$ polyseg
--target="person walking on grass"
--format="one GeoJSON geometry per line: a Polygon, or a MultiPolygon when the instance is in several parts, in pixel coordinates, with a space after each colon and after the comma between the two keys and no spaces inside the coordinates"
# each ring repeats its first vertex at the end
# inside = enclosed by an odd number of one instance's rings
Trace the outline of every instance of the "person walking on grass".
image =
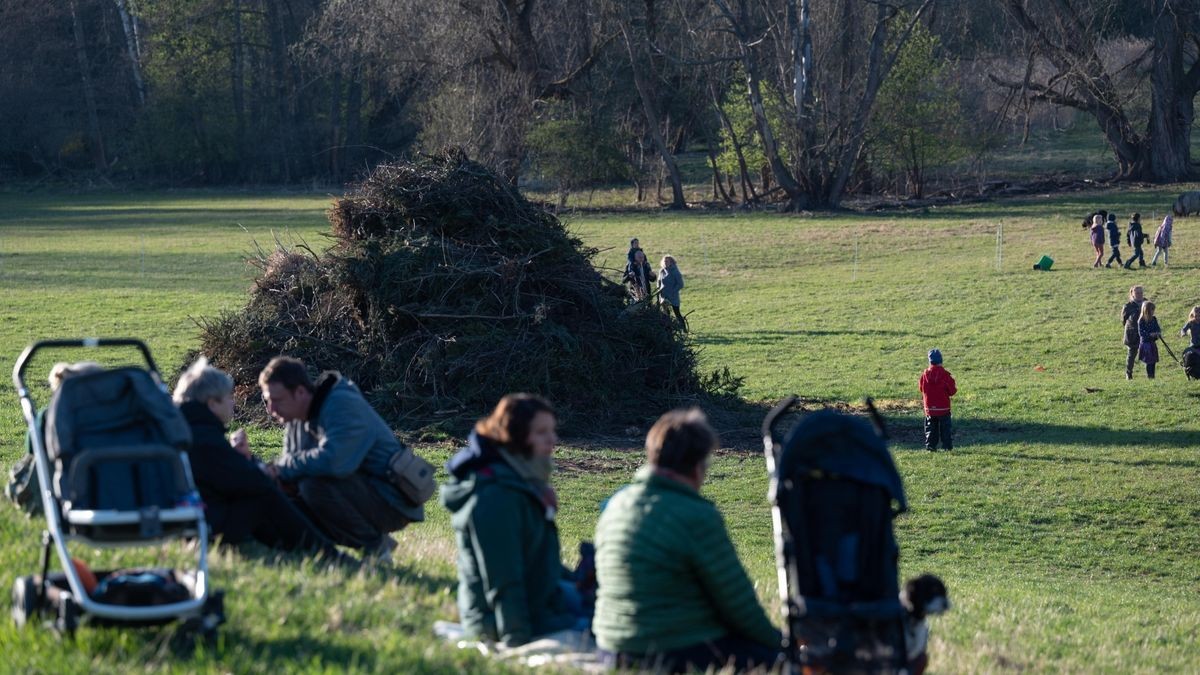
{"type": "Polygon", "coordinates": [[[1173,216],[1167,215],[1155,233],[1153,241],[1155,248],[1155,252],[1150,263],[1151,266],[1156,266],[1160,253],[1163,257],[1164,267],[1169,266],[1169,249],[1172,244],[1173,216]]]}
{"type": "Polygon", "coordinates": [[[1093,218],[1092,224],[1090,230],[1090,240],[1096,254],[1093,266],[1095,268],[1100,268],[1104,254],[1104,220],[1103,216],[1096,214],[1093,218]]]}
{"type": "Polygon", "coordinates": [[[928,451],[936,451],[939,441],[946,452],[952,450],[951,397],[957,393],[956,383],[952,375],[942,366],[943,358],[941,351],[935,348],[929,351],[928,356],[929,366],[922,374],[919,381],[919,388],[922,394],[925,413],[925,446],[928,451]]]}
{"type": "Polygon", "coordinates": [[[684,332],[688,332],[688,325],[680,310],[680,292],[684,287],[684,279],[673,256],[667,255],[662,258],[658,279],[661,302],[668,304],[681,325],[684,332]]]}
{"type": "Polygon", "coordinates": [[[1187,350],[1194,351],[1200,350],[1200,306],[1194,306],[1190,312],[1187,321],[1180,331],[1180,336],[1190,335],[1190,344],[1187,350]]]}
{"type": "Polygon", "coordinates": [[[1156,342],[1161,336],[1161,329],[1155,314],[1155,306],[1153,302],[1146,301],[1142,305],[1138,325],[1138,329],[1140,340],[1139,357],[1146,365],[1146,371],[1148,379],[1154,379],[1156,366],[1159,356],[1156,342]]]}
{"type": "Polygon", "coordinates": [[[1119,266],[1123,265],[1119,250],[1121,234],[1116,221],[1116,217],[1115,213],[1109,213],[1106,225],[1110,244],[1112,251],[1105,265],[1106,268],[1111,268],[1112,262],[1115,260],[1119,266]]]}
{"type": "Polygon", "coordinates": [[[1138,323],[1144,298],[1144,288],[1140,285],[1136,285],[1130,288],[1128,300],[1122,308],[1121,317],[1123,328],[1123,343],[1127,348],[1126,371],[1126,379],[1131,380],[1133,376],[1133,367],[1139,353],[1140,339],[1138,328],[1138,323]]]}
{"type": "Polygon", "coordinates": [[[1140,219],[1140,213],[1134,213],[1128,226],[1127,231],[1127,240],[1133,251],[1132,255],[1128,258],[1124,265],[1125,269],[1130,269],[1136,259],[1139,263],[1139,266],[1143,268],[1147,266],[1144,259],[1142,247],[1145,240],[1145,236],[1140,219]]]}

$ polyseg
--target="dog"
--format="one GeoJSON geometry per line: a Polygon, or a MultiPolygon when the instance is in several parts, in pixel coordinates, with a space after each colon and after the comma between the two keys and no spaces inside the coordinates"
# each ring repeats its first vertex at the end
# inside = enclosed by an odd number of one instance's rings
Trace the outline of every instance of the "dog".
{"type": "Polygon", "coordinates": [[[926,620],[928,616],[941,614],[949,610],[951,606],[946,587],[939,577],[929,574],[924,574],[907,581],[900,595],[900,601],[906,611],[904,619],[905,638],[910,672],[917,673],[923,672],[928,662],[926,652],[929,636],[929,628],[926,620]]]}

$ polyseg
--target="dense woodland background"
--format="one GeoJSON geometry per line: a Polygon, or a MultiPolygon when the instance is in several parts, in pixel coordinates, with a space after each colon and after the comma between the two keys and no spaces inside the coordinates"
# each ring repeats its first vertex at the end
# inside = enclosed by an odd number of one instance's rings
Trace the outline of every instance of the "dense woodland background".
{"type": "Polygon", "coordinates": [[[638,200],[685,208],[684,182],[708,182],[712,201],[738,205],[776,202],[795,209],[835,206],[856,195],[922,196],[979,182],[992,154],[1047,131],[1079,129],[1111,148],[1111,166],[1099,178],[1173,183],[1198,177],[1190,155],[1193,102],[1200,85],[1200,0],[537,0],[0,0],[0,182],[174,185],[323,185],[350,182],[378,161],[458,145],[511,180],[563,195],[598,185],[631,184],[638,200]]]}

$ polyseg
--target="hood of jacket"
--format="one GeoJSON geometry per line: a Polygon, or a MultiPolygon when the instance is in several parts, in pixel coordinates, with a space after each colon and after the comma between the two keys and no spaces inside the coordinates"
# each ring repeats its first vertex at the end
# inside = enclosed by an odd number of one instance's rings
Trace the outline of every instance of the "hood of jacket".
{"type": "Polygon", "coordinates": [[[446,465],[451,478],[441,486],[440,501],[451,512],[453,521],[477,492],[490,486],[499,486],[525,493],[543,509],[542,497],[532,484],[520,476],[500,455],[498,447],[491,441],[472,432],[468,440],[468,445],[453,456],[446,465]]]}
{"type": "Polygon", "coordinates": [[[217,443],[224,442],[227,429],[217,416],[211,411],[205,403],[194,401],[187,401],[179,405],[180,412],[191,428],[193,435],[193,449],[204,445],[213,443],[215,438],[217,443]]]}

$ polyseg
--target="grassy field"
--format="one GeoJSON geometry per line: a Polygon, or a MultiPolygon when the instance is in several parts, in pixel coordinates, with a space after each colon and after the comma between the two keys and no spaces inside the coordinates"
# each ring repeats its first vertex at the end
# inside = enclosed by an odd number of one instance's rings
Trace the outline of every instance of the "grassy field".
{"type": "MultiPolygon", "coordinates": [[[[1179,189],[1050,196],[919,212],[821,215],[803,218],[763,214],[632,214],[580,216],[569,223],[587,242],[604,249],[596,262],[613,269],[623,263],[627,239],[638,235],[652,260],[673,253],[688,281],[683,300],[705,368],[727,367],[745,379],[742,395],[757,402],[795,393],[820,401],[854,401],[869,395],[882,402],[896,434],[895,451],[913,509],[897,521],[904,575],[930,571],[945,578],[957,607],[934,623],[931,672],[1198,672],[1200,660],[1200,424],[1195,413],[1199,392],[1169,360],[1160,365],[1160,379],[1125,381],[1118,311],[1130,284],[1143,283],[1170,335],[1200,301],[1200,235],[1194,219],[1178,221],[1170,269],[1094,271],[1081,216],[1096,207],[1142,212],[1151,231],[1179,189]],[[917,379],[933,346],[941,348],[959,385],[954,453],[920,452],[917,379]],[[1053,272],[1034,273],[1030,264],[1044,253],[1057,259],[1053,272]],[[997,262],[997,229],[1002,225],[1004,246],[997,262]]],[[[12,364],[23,345],[41,336],[137,335],[149,341],[165,369],[174,369],[197,342],[193,318],[240,306],[251,276],[244,260],[257,243],[301,240],[321,247],[327,196],[185,192],[98,196],[0,196],[0,363],[12,364]]],[[[43,630],[18,631],[0,621],[0,671],[17,672],[436,672],[490,669],[491,663],[435,644],[429,632],[434,619],[454,617],[453,545],[445,511],[433,505],[428,522],[404,532],[395,570],[351,573],[270,556],[261,550],[223,551],[212,557],[217,585],[227,590],[229,621],[216,648],[178,655],[162,630],[84,629],[71,645],[43,630]]],[[[778,610],[763,465],[748,428],[722,430],[731,445],[716,462],[706,492],[721,508],[764,603],[778,610]]],[[[568,559],[579,540],[590,538],[600,502],[628,479],[640,461],[638,437],[618,435],[562,448],[560,524],[568,559]]],[[[6,506],[0,508],[0,582],[35,570],[40,525],[6,506]]],[[[7,467],[22,454],[23,427],[12,390],[0,398],[0,466],[7,467]]],[[[179,559],[184,553],[168,547],[143,554],[103,552],[83,556],[94,565],[179,559]]],[[[270,457],[281,442],[278,430],[253,429],[255,450],[270,457]]],[[[430,459],[443,460],[452,447],[423,447],[430,459]]]]}

